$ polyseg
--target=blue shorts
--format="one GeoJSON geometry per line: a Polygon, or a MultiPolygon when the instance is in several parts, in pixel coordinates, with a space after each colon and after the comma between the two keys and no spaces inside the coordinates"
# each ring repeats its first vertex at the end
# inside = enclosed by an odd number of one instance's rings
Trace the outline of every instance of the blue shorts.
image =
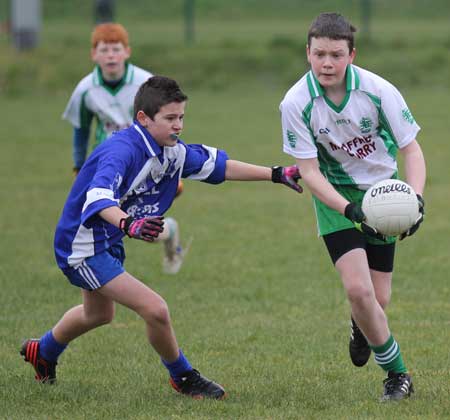
{"type": "Polygon", "coordinates": [[[86,258],[80,265],[63,270],[63,272],[72,284],[83,289],[91,291],[101,287],[125,271],[123,267],[123,263],[125,259],[124,243],[120,242],[115,244],[110,248],[96,255],[86,258]]]}

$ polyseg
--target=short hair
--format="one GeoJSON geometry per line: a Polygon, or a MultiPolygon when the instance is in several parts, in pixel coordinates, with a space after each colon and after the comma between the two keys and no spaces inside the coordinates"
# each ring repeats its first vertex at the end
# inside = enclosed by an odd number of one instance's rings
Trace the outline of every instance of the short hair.
{"type": "Polygon", "coordinates": [[[152,119],[159,111],[162,106],[174,102],[180,103],[186,101],[188,98],[181,90],[178,84],[175,80],[162,76],[153,76],[141,85],[134,99],[134,119],[136,119],[137,113],[141,110],[149,117],[152,119]]]}
{"type": "Polygon", "coordinates": [[[354,34],[357,30],[345,17],[337,13],[321,13],[312,23],[308,32],[308,46],[311,46],[311,38],[328,38],[334,40],[347,40],[348,46],[351,53],[354,48],[354,34]]]}
{"type": "Polygon", "coordinates": [[[92,48],[96,48],[98,44],[102,41],[106,43],[115,43],[120,42],[127,48],[129,44],[128,34],[125,28],[121,24],[115,23],[103,23],[96,26],[93,31],[91,35],[91,44],[92,48]]]}

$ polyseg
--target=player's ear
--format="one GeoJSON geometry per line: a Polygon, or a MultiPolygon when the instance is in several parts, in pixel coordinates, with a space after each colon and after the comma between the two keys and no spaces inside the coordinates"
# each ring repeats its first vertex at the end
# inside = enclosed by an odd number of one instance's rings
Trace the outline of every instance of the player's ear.
{"type": "Polygon", "coordinates": [[[90,52],[91,60],[94,62],[96,62],[96,48],[91,48],[90,52]]]}
{"type": "Polygon", "coordinates": [[[354,49],[350,52],[350,63],[352,63],[356,55],[356,48],[352,48],[354,49]]]}
{"type": "Polygon", "coordinates": [[[308,63],[311,63],[310,58],[310,48],[308,44],[306,44],[306,54],[308,63]]]}
{"type": "Polygon", "coordinates": [[[144,111],[140,110],[139,110],[136,115],[136,118],[139,123],[144,127],[147,127],[149,118],[145,113],[144,111]]]}
{"type": "Polygon", "coordinates": [[[131,55],[131,47],[127,46],[129,47],[125,47],[125,59],[129,59],[131,55]]]}

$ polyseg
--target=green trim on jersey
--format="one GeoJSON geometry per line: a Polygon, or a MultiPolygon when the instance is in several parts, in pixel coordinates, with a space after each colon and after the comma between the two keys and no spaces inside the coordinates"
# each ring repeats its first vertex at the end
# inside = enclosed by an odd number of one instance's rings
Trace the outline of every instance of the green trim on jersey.
{"type": "Polygon", "coordinates": [[[350,98],[350,94],[351,94],[348,90],[343,100],[340,105],[337,105],[333,102],[325,95],[324,94],[324,99],[328,106],[332,109],[337,113],[339,113],[344,109],[348,102],[350,98]]]}
{"type": "Polygon", "coordinates": [[[101,120],[97,117],[96,119],[97,121],[95,133],[95,141],[93,145],[93,149],[102,143],[108,136],[103,124],[101,120]]]}
{"type": "Polygon", "coordinates": [[[99,68],[98,64],[94,70],[94,84],[101,86],[106,90],[112,95],[115,96],[121,89],[125,84],[129,83],[133,80],[134,74],[134,69],[127,61],[125,64],[125,73],[120,82],[116,87],[112,88],[106,84],[102,75],[100,67],[99,68]]]}
{"type": "Polygon", "coordinates": [[[312,108],[313,108],[313,101],[310,101],[305,107],[302,113],[302,118],[304,122],[308,129],[310,135],[313,142],[316,143],[316,139],[310,124],[312,108]]]}
{"type": "Polygon", "coordinates": [[[379,135],[383,140],[388,153],[395,161],[397,157],[398,144],[388,120],[382,108],[381,103],[381,98],[369,93],[364,91],[364,92],[371,100],[377,109],[379,117],[379,126],[377,127],[377,131],[379,135]]]}
{"type": "MultiPolygon", "coordinates": [[[[308,87],[310,94],[313,99],[325,95],[325,91],[317,79],[312,70],[310,70],[307,74],[306,78],[308,87]]],[[[346,69],[346,76],[345,74],[346,82],[346,91],[349,92],[360,88],[360,78],[357,71],[355,69],[350,63],[346,69]]]]}
{"type": "Polygon", "coordinates": [[[359,89],[360,85],[360,81],[358,73],[352,65],[348,65],[346,69],[346,76],[345,74],[346,82],[346,94],[341,104],[337,105],[330,100],[327,96],[324,89],[322,87],[312,71],[311,69],[307,75],[307,82],[309,91],[312,98],[314,99],[320,96],[323,96],[325,101],[330,108],[339,113],[344,109],[348,102],[350,98],[351,92],[353,90],[359,89]]]}
{"type": "Polygon", "coordinates": [[[353,178],[343,169],[342,164],[335,159],[329,154],[324,146],[316,142],[316,146],[318,150],[318,154],[319,168],[322,173],[327,179],[331,184],[351,186],[356,186],[357,184],[353,178]]]}
{"type": "Polygon", "coordinates": [[[93,118],[93,114],[87,107],[85,103],[85,99],[87,94],[88,94],[88,91],[85,91],[82,95],[81,100],[81,104],[79,112],[80,112],[80,128],[89,128],[91,124],[93,118]]]}
{"type": "MultiPolygon", "coordinates": [[[[322,174],[327,178],[330,183],[340,185],[356,185],[356,183],[352,177],[344,171],[342,164],[332,157],[322,145],[318,143],[311,127],[311,117],[313,106],[313,100],[319,96],[323,95],[325,100],[327,100],[322,87],[320,85],[311,70],[307,76],[307,80],[309,91],[312,97],[312,99],[305,107],[302,114],[302,118],[309,131],[312,140],[316,146],[318,151],[318,156],[319,168],[322,174]]],[[[347,87],[359,86],[359,78],[353,68],[347,67],[347,87]]],[[[346,102],[347,102],[351,94],[347,93],[346,102]]]]}
{"type": "Polygon", "coordinates": [[[342,167],[342,165],[329,155],[325,148],[320,144],[317,141],[310,124],[313,105],[313,101],[310,101],[305,107],[302,114],[302,119],[307,127],[312,140],[318,149],[318,159],[320,171],[330,182],[338,184],[355,184],[354,180],[346,174],[342,167]]]}
{"type": "Polygon", "coordinates": [[[324,95],[325,92],[312,71],[313,70],[310,70],[307,75],[307,82],[309,91],[312,99],[319,97],[324,95]]]}
{"type": "Polygon", "coordinates": [[[352,90],[356,90],[360,88],[360,79],[358,73],[352,65],[348,65],[346,71],[346,89],[349,93],[352,90]]]}

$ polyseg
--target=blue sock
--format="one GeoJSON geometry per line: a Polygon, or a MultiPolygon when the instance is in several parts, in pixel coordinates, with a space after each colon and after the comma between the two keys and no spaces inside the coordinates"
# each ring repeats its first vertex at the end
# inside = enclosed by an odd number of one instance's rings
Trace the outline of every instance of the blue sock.
{"type": "Polygon", "coordinates": [[[168,370],[171,377],[177,384],[181,382],[182,374],[193,369],[189,362],[184,355],[181,349],[179,349],[179,356],[177,360],[171,363],[161,359],[163,364],[168,370]]]}
{"type": "Polygon", "coordinates": [[[52,329],[47,332],[40,339],[40,344],[39,349],[41,357],[48,361],[52,362],[56,362],[60,354],[64,351],[68,344],[61,344],[56,341],[52,333],[52,329]]]}

